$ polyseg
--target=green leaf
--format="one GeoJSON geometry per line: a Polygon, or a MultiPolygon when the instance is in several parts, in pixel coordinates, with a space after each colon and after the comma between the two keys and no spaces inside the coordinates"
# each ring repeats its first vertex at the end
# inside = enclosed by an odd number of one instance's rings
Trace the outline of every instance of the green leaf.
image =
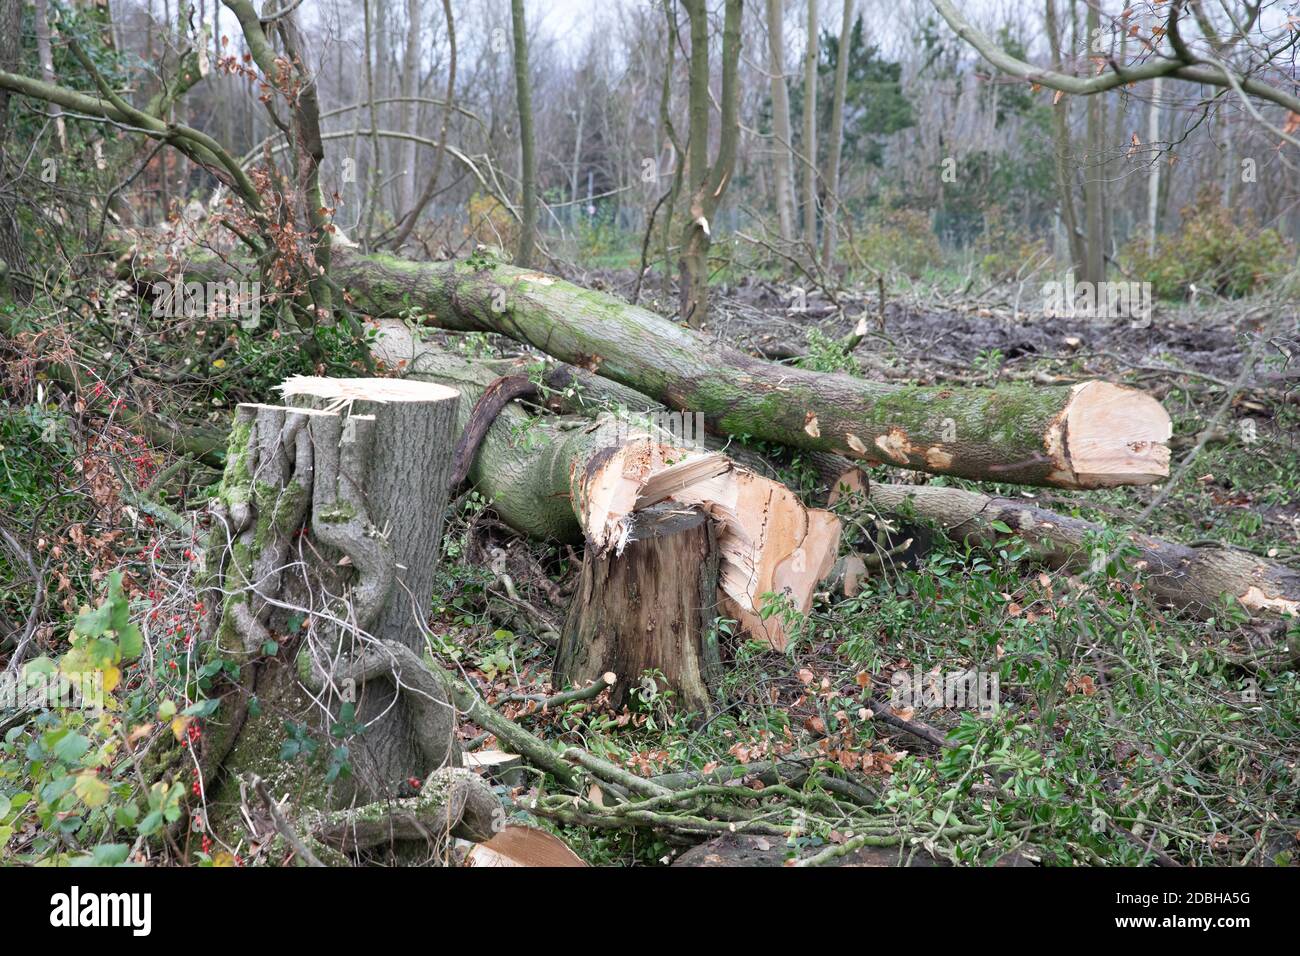
{"type": "Polygon", "coordinates": [[[52,748],[56,758],[66,763],[76,763],[86,754],[90,746],[90,740],[83,735],[69,731],[52,748]]]}
{"type": "Polygon", "coordinates": [[[1010,527],[1000,520],[995,520],[990,523],[992,528],[1004,534],[1011,534],[1015,532],[1010,527]]]}
{"type": "Polygon", "coordinates": [[[75,627],[76,633],[83,637],[98,637],[108,630],[111,622],[111,610],[106,604],[102,604],[92,611],[86,611],[79,615],[75,627]]]}
{"type": "Polygon", "coordinates": [[[78,796],[87,807],[94,808],[101,806],[107,801],[109,793],[109,786],[101,780],[96,772],[92,770],[77,775],[74,789],[78,796]]]}
{"type": "Polygon", "coordinates": [[[120,635],[129,626],[129,604],[122,590],[122,582],[123,578],[121,572],[113,571],[109,576],[109,585],[107,601],[110,610],[109,627],[120,635]]]}
{"type": "Polygon", "coordinates": [[[91,855],[95,866],[118,866],[127,860],[130,849],[129,844],[102,844],[94,848],[91,855]]]}
{"type": "Polygon", "coordinates": [[[118,639],[121,651],[121,660],[131,660],[136,658],[141,654],[143,647],[143,638],[138,626],[127,622],[118,632],[118,639]]]}
{"type": "Polygon", "coordinates": [[[125,828],[132,826],[139,817],[139,807],[134,803],[130,803],[116,809],[114,816],[118,827],[125,828]]]}
{"type": "Polygon", "coordinates": [[[33,659],[25,663],[23,667],[23,677],[26,679],[29,675],[40,674],[48,678],[55,674],[57,667],[56,662],[48,656],[42,656],[33,659]]]}

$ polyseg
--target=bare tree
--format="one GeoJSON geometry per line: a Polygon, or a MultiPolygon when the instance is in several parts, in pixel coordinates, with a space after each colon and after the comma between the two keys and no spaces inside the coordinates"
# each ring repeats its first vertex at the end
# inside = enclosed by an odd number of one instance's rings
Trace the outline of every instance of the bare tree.
{"type": "Polygon", "coordinates": [[[681,0],[689,18],[691,42],[689,84],[689,113],[688,172],[691,191],[690,220],[686,227],[680,264],[680,320],[694,328],[701,327],[708,313],[708,253],[711,243],[712,222],[733,171],[739,132],[738,99],[738,67],[741,45],[741,20],[743,0],[726,0],[724,17],[720,105],[721,125],[718,151],[713,164],[709,164],[709,119],[710,105],[709,26],[706,0],[681,0]]]}
{"type": "Polygon", "coordinates": [[[795,209],[793,167],[793,152],[789,98],[785,72],[784,9],[783,0],[767,0],[767,19],[769,50],[769,63],[773,120],[773,169],[779,233],[782,240],[788,243],[795,239],[795,209]]]}
{"type": "MultiPolygon", "coordinates": [[[[418,112],[415,100],[419,73],[423,9],[421,0],[407,0],[406,6],[407,22],[407,33],[401,78],[402,114],[401,130],[405,132],[415,132],[418,112]]],[[[407,141],[402,144],[402,162],[396,211],[404,217],[411,207],[415,191],[416,175],[416,142],[407,141]]]]}
{"type": "MultiPolygon", "coordinates": [[[[38,56],[43,80],[49,84],[55,81],[51,41],[51,30],[47,0],[35,0],[35,24],[38,56]]],[[[50,115],[54,121],[60,152],[66,152],[68,145],[62,111],[58,104],[50,104],[50,115]]]]}
{"type": "MultiPolygon", "coordinates": [[[[16,280],[15,273],[25,270],[25,261],[17,216],[17,198],[9,171],[10,93],[7,88],[0,88],[0,298],[10,291],[22,288],[22,284],[16,280]]],[[[21,44],[22,4],[14,0],[6,0],[0,7],[0,70],[11,73],[16,71],[20,62],[21,44]]]]}
{"type": "MultiPolygon", "coordinates": [[[[1087,125],[1084,177],[1085,231],[1084,267],[1081,279],[1094,284],[1105,281],[1103,201],[1104,177],[1103,165],[1105,156],[1102,113],[1103,99],[1099,97],[1090,97],[1087,103],[1086,121],[1087,125]]],[[[1089,44],[1096,44],[1100,29],[1100,14],[1096,5],[1089,3],[1086,16],[1086,30],[1089,44]]]]}
{"type": "Polygon", "coordinates": [[[810,257],[815,257],[817,246],[817,135],[816,113],[817,105],[818,17],[817,0],[807,0],[807,44],[804,63],[803,139],[803,221],[804,240],[808,245],[810,257]]]}
{"type": "Polygon", "coordinates": [[[823,225],[822,264],[824,269],[829,269],[833,264],[835,245],[835,217],[839,203],[839,171],[843,138],[844,113],[854,8],[854,0],[844,0],[833,100],[825,179],[826,201],[823,225]]]}
{"type": "Polygon", "coordinates": [[[536,163],[527,38],[523,0],[512,0],[511,7],[514,48],[514,67],[520,136],[522,192],[523,196],[523,218],[515,261],[518,265],[527,266],[531,264],[537,229],[536,163]]]}
{"type": "MultiPolygon", "coordinates": [[[[1147,248],[1149,253],[1154,254],[1159,223],[1161,168],[1161,157],[1157,156],[1151,162],[1148,181],[1147,227],[1147,248]]],[[[1153,147],[1161,138],[1161,109],[1160,105],[1163,82],[1162,78],[1157,77],[1151,83],[1151,99],[1148,109],[1148,143],[1153,147]]]]}
{"type": "Polygon", "coordinates": [[[392,244],[394,248],[400,248],[408,239],[420,216],[431,201],[435,193],[446,151],[449,122],[454,106],[457,65],[457,45],[454,19],[451,7],[451,0],[441,0],[447,25],[449,49],[449,62],[445,98],[441,114],[441,123],[432,168],[420,195],[401,223],[392,244]]]}
{"type": "MultiPolygon", "coordinates": [[[[1083,235],[1079,228],[1074,189],[1075,172],[1071,162],[1072,146],[1069,126],[1071,100],[1059,92],[1053,99],[1052,116],[1053,143],[1060,218],[1071,254],[1072,267],[1077,274],[1082,274],[1085,260],[1083,235]]],[[[1053,65],[1060,65],[1062,61],[1062,33],[1055,0],[1046,0],[1045,24],[1053,65]]]]}

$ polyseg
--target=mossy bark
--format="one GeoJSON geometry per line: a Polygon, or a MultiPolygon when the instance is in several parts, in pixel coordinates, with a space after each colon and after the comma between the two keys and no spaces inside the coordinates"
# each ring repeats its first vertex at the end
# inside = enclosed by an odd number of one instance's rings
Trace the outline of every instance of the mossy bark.
{"type": "MultiPolygon", "coordinates": [[[[881,512],[907,519],[919,518],[936,523],[950,538],[993,545],[1011,533],[1023,538],[1033,549],[1034,557],[1048,567],[1083,572],[1108,551],[1095,543],[1105,528],[1092,522],[1039,508],[1025,501],[944,487],[873,484],[867,493],[870,504],[881,512]]],[[[1133,532],[1123,537],[1123,543],[1136,551],[1130,563],[1145,592],[1161,603],[1203,618],[1221,614],[1225,597],[1253,614],[1300,616],[1300,573],[1247,552],[1224,548],[1189,546],[1133,532]]]]}
{"type": "MultiPolygon", "coordinates": [[[[401,318],[416,310],[429,325],[452,330],[500,333],[647,395],[676,410],[702,413],[707,427],[716,434],[746,436],[811,451],[834,452],[854,459],[979,480],[1075,488],[1159,480],[1159,471],[1101,479],[1074,465],[1062,423],[1079,386],[1008,385],[991,388],[896,386],[853,377],[791,368],[756,359],[708,336],[602,292],[588,290],[547,274],[507,265],[486,252],[449,263],[419,263],[388,256],[341,251],[334,258],[333,275],[361,310],[375,317],[401,318]]],[[[1116,389],[1147,418],[1168,420],[1155,401],[1137,391],[1116,389]]],[[[223,276],[230,267],[209,257],[187,262],[187,274],[223,276]]],[[[1111,440],[1120,450],[1128,444],[1127,435],[1115,434],[1111,440]]],[[[1163,442],[1143,432],[1141,441],[1163,442]]]]}
{"type": "Polygon", "coordinates": [[[349,402],[334,410],[240,405],[232,429],[225,470],[213,507],[213,529],[205,557],[206,656],[231,663],[235,674],[206,733],[203,758],[208,827],[231,844],[251,835],[239,833],[248,805],[248,783],[254,777],[264,781],[278,799],[287,794],[296,811],[389,804],[442,766],[459,764],[453,708],[440,685],[429,683],[418,658],[440,540],[458,395],[446,389],[429,399],[384,403],[349,402]]]}

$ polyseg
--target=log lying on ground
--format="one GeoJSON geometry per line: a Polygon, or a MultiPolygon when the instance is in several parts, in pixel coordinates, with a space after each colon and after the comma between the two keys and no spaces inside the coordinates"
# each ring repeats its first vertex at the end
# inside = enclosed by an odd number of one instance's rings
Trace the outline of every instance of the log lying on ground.
{"type": "MultiPolygon", "coordinates": [[[[639,307],[538,272],[508,266],[483,252],[459,262],[425,264],[340,250],[334,257],[333,276],[364,312],[377,317],[398,317],[420,309],[428,324],[452,330],[496,332],[529,344],[556,358],[593,371],[681,410],[702,413],[711,432],[746,436],[808,450],[836,452],[860,460],[980,480],[1077,488],[1152,483],[1168,474],[1169,418],[1158,402],[1140,391],[1099,381],[1067,386],[1004,386],[990,389],[898,386],[781,366],[754,358],[639,307]]],[[[184,264],[187,277],[224,278],[231,266],[214,258],[196,258],[184,264]]]]}
{"type": "Polygon", "coordinates": [[[617,677],[610,703],[617,709],[628,703],[646,671],[659,671],[687,710],[704,713],[710,709],[711,686],[716,684],[721,663],[715,635],[711,630],[718,602],[719,552],[712,520],[701,510],[660,504],[634,514],[621,555],[589,546],[585,556],[580,581],[561,639],[555,667],[556,683],[581,686],[610,672],[617,677]]]}
{"type": "Polygon", "coordinates": [[[240,779],[251,771],[263,776],[276,794],[291,792],[315,809],[394,801],[411,778],[423,780],[440,767],[459,764],[453,711],[440,684],[423,681],[415,652],[424,647],[422,626],[439,551],[460,393],[434,384],[390,379],[299,379],[284,390],[300,407],[241,405],[237,409],[206,557],[212,650],[239,664],[239,687],[227,695],[205,743],[204,764],[222,824],[236,825],[240,779]],[[333,737],[346,705],[353,704],[364,734],[347,732],[351,775],[329,774],[314,761],[285,762],[279,758],[285,719],[333,737]],[[298,643],[297,663],[278,649],[298,643]],[[211,781],[221,770],[225,784],[211,781]]]}
{"type": "MultiPolygon", "coordinates": [[[[1300,615],[1300,573],[1242,551],[1218,548],[1192,547],[1141,534],[1129,534],[1125,539],[1139,551],[1133,564],[1147,593],[1160,602],[1203,617],[1220,613],[1222,596],[1231,595],[1242,607],[1253,613],[1300,615]]],[[[994,523],[1006,526],[1033,546],[1037,557],[1048,566],[1076,571],[1088,568],[1095,559],[1092,540],[1105,529],[1099,524],[1042,509],[1017,499],[990,496],[961,489],[872,483],[867,494],[871,505],[890,516],[915,517],[935,522],[951,538],[991,544],[1006,536],[994,523]]]]}
{"type": "MultiPolygon", "coordinates": [[[[786,593],[797,611],[809,609],[816,583],[833,565],[840,532],[839,520],[827,511],[806,508],[791,489],[741,467],[725,455],[668,444],[658,432],[635,423],[554,417],[534,419],[515,406],[507,406],[486,432],[468,475],[479,492],[490,498],[503,521],[527,535],[552,540],[585,540],[598,552],[623,550],[633,515],[664,500],[704,510],[717,524],[722,612],[779,650],[788,639],[780,615],[763,618],[766,593],[786,593]]],[[[410,378],[452,386],[462,395],[459,423],[463,429],[477,400],[496,381],[492,371],[415,340],[401,324],[384,323],[372,346],[376,356],[391,367],[402,367],[410,378]]]]}

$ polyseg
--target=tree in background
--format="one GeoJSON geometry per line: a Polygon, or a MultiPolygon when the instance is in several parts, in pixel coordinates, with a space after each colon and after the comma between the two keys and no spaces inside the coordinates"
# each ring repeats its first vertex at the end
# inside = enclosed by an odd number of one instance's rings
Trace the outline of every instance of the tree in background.
{"type": "MultiPolygon", "coordinates": [[[[825,179],[826,199],[823,232],[822,261],[823,270],[832,267],[835,242],[835,216],[839,202],[839,170],[843,138],[844,110],[850,56],[842,56],[836,66],[832,110],[829,128],[829,144],[825,179]]],[[[844,0],[839,48],[848,48],[850,35],[853,25],[854,0],[844,0]]]]}
{"type": "Polygon", "coordinates": [[[794,155],[791,128],[789,96],[785,71],[784,10],[783,0],[767,0],[767,22],[769,46],[769,62],[772,110],[774,199],[776,203],[779,234],[783,242],[790,243],[795,239],[795,212],[793,159],[794,155]]]}
{"type": "Polygon", "coordinates": [[[515,261],[518,265],[529,266],[532,261],[537,223],[537,179],[531,90],[526,29],[523,0],[512,0],[511,7],[517,106],[519,121],[521,161],[521,176],[523,199],[522,222],[515,261]]]}
{"type": "Polygon", "coordinates": [[[803,240],[807,244],[809,257],[815,259],[817,246],[817,133],[818,23],[817,0],[807,0],[807,42],[804,61],[803,94],[803,135],[801,147],[803,151],[803,240]]]}
{"type": "Polygon", "coordinates": [[[705,0],[681,0],[688,15],[691,41],[689,75],[689,140],[687,145],[688,179],[690,190],[690,220],[686,225],[680,262],[679,319],[694,329],[702,326],[708,315],[708,254],[712,239],[713,220],[734,168],[739,129],[738,100],[738,68],[741,46],[741,20],[743,0],[726,0],[723,31],[719,145],[713,164],[709,164],[709,143],[711,98],[709,89],[710,69],[708,12],[705,0]]]}

